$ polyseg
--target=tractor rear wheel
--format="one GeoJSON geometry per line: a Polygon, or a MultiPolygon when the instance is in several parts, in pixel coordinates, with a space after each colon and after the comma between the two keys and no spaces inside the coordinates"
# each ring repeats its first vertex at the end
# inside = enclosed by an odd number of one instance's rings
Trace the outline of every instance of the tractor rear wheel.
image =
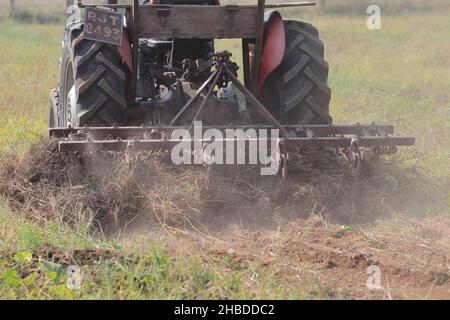
{"type": "Polygon", "coordinates": [[[111,45],[84,39],[82,32],[83,25],[66,31],[63,43],[61,66],[61,76],[59,86],[59,123],[63,126],[77,127],[82,126],[105,126],[120,125],[126,121],[125,76],[123,63],[116,47],[111,45]]]}
{"type": "Polygon", "coordinates": [[[311,24],[295,21],[284,21],[285,28],[286,46],[284,57],[280,65],[268,78],[264,86],[263,101],[276,118],[286,124],[331,124],[332,119],[329,113],[329,105],[331,97],[331,90],[327,84],[329,67],[324,58],[324,44],[319,38],[319,31],[311,24]]]}

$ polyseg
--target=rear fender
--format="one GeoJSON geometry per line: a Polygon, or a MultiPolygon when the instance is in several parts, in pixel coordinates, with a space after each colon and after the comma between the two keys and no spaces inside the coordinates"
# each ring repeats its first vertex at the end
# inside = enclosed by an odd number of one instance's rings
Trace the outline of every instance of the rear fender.
{"type": "Polygon", "coordinates": [[[280,13],[276,11],[270,11],[264,14],[264,40],[260,66],[260,72],[258,80],[258,86],[261,88],[267,78],[282,62],[285,50],[285,33],[283,20],[280,13]]]}

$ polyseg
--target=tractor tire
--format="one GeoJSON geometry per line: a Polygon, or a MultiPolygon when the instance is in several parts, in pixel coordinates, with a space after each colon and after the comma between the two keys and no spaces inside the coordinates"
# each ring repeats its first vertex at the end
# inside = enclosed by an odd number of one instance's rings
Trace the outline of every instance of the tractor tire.
{"type": "Polygon", "coordinates": [[[83,26],[79,24],[78,28],[66,29],[63,44],[61,66],[61,74],[59,86],[60,95],[59,104],[59,123],[63,126],[79,127],[84,126],[110,126],[123,124],[126,119],[126,110],[127,106],[125,88],[125,73],[123,64],[116,46],[85,39],[82,33],[83,26]]]}
{"type": "Polygon", "coordinates": [[[311,24],[295,21],[284,21],[285,28],[286,46],[284,57],[280,65],[268,78],[264,85],[262,100],[275,117],[285,124],[332,124],[332,119],[329,113],[329,107],[331,96],[331,90],[327,84],[329,67],[324,58],[324,44],[319,38],[319,31],[311,24]]]}

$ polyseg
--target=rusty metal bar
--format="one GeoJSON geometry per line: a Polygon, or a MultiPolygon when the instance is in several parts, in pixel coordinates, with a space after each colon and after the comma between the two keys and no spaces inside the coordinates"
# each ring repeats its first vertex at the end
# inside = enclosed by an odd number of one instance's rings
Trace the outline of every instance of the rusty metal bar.
{"type": "MultiPolygon", "coordinates": [[[[156,139],[154,140],[105,140],[83,141],[59,141],[59,147],[60,151],[89,151],[93,152],[100,151],[114,151],[118,152],[130,150],[137,151],[164,150],[170,150],[183,140],[166,140],[156,139]]],[[[331,137],[323,138],[289,138],[281,140],[286,148],[299,148],[336,149],[350,146],[354,139],[346,137],[342,138],[331,137]]],[[[358,139],[358,147],[383,147],[406,146],[411,146],[415,144],[415,137],[368,137],[358,139]]],[[[222,142],[233,141],[235,142],[244,140],[247,142],[262,142],[267,141],[267,144],[270,139],[216,139],[215,142],[222,142]]],[[[201,143],[208,143],[212,140],[201,139],[201,143]]],[[[190,139],[183,142],[193,144],[194,140],[190,139]]]]}
{"type": "MultiPolygon", "coordinates": [[[[153,131],[171,131],[177,129],[189,129],[189,126],[142,126],[136,127],[130,126],[128,127],[90,127],[68,128],[49,128],[49,136],[57,138],[66,138],[71,134],[84,133],[88,133],[100,139],[113,138],[127,139],[134,138],[141,139],[145,133],[153,131]]],[[[298,134],[312,132],[314,137],[324,137],[334,135],[347,135],[364,136],[368,133],[381,136],[389,135],[394,133],[394,125],[373,125],[284,125],[285,129],[289,131],[294,131],[298,134]]],[[[219,125],[215,126],[202,126],[203,130],[214,128],[219,130],[232,129],[248,129],[252,128],[257,130],[260,129],[274,129],[273,125],[219,125]]]]}
{"type": "Polygon", "coordinates": [[[258,3],[256,19],[256,30],[255,41],[253,62],[251,68],[251,84],[250,89],[254,96],[258,96],[258,82],[260,67],[263,45],[264,21],[264,10],[265,0],[258,0],[258,3]]]}
{"type": "Polygon", "coordinates": [[[139,36],[138,32],[139,24],[139,0],[133,0],[132,11],[133,20],[132,23],[132,29],[133,39],[132,37],[133,51],[132,50],[133,58],[132,64],[133,68],[132,71],[131,86],[131,102],[135,101],[136,97],[137,88],[138,66],[139,36]]]}
{"type": "Polygon", "coordinates": [[[250,89],[251,78],[250,69],[251,71],[250,65],[250,61],[249,50],[250,40],[248,39],[242,39],[242,54],[243,68],[244,84],[246,88],[250,89]]]}
{"type": "Polygon", "coordinates": [[[136,151],[167,150],[170,150],[181,141],[179,140],[100,140],[95,140],[93,141],[61,141],[59,144],[59,150],[63,152],[67,151],[71,152],[78,151],[86,151],[90,152],[107,151],[124,152],[129,150],[136,151]]]}
{"type": "MultiPolygon", "coordinates": [[[[313,2],[294,2],[290,3],[268,4],[263,5],[265,9],[285,8],[292,7],[297,7],[314,6],[317,4],[313,2]]],[[[126,4],[112,4],[92,3],[84,4],[79,0],[76,5],[80,8],[91,7],[99,6],[107,8],[117,9],[121,8],[126,9],[131,9],[134,5],[126,4]]],[[[146,6],[150,6],[157,7],[166,8],[171,5],[151,4],[146,4],[146,6]]],[[[233,7],[257,7],[254,5],[228,5],[233,7]]]]}
{"type": "MultiPolygon", "coordinates": [[[[354,138],[348,137],[318,137],[314,138],[294,138],[284,139],[286,147],[303,148],[311,148],[326,149],[330,148],[332,149],[337,148],[348,147],[354,140],[354,138]]],[[[358,138],[358,146],[363,147],[378,147],[407,146],[411,146],[415,144],[415,137],[365,137],[363,138],[358,138]]]]}
{"type": "Polygon", "coordinates": [[[290,3],[286,3],[270,4],[265,4],[264,8],[269,9],[281,8],[298,7],[310,6],[314,6],[317,4],[314,2],[294,2],[290,3]]]}
{"type": "Polygon", "coordinates": [[[190,130],[194,125],[194,122],[200,117],[205,107],[208,100],[212,94],[214,89],[217,84],[222,73],[222,65],[219,64],[216,73],[216,75],[209,88],[206,95],[205,95],[204,99],[201,104],[193,118],[190,126],[190,130]]]}

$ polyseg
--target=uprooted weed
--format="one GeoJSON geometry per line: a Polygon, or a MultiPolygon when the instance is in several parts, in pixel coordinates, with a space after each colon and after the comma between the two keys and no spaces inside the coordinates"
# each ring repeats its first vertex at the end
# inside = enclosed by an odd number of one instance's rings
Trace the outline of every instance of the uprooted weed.
{"type": "Polygon", "coordinates": [[[38,221],[54,220],[71,225],[82,223],[109,233],[126,224],[136,216],[145,216],[157,226],[201,231],[224,228],[228,223],[239,224],[245,227],[275,227],[298,218],[314,215],[329,217],[332,221],[344,224],[364,223],[399,212],[418,215],[440,209],[442,197],[434,183],[424,177],[413,167],[402,168],[394,161],[380,161],[366,169],[357,181],[346,163],[336,156],[325,154],[298,158],[290,164],[290,178],[283,182],[276,176],[260,176],[258,166],[214,166],[207,169],[202,166],[176,166],[171,163],[169,155],[162,153],[142,153],[130,164],[123,155],[101,154],[80,155],[57,152],[56,141],[43,140],[33,146],[28,156],[22,159],[12,156],[3,156],[0,162],[0,195],[4,197],[12,209],[22,212],[28,217],[38,221]]]}

